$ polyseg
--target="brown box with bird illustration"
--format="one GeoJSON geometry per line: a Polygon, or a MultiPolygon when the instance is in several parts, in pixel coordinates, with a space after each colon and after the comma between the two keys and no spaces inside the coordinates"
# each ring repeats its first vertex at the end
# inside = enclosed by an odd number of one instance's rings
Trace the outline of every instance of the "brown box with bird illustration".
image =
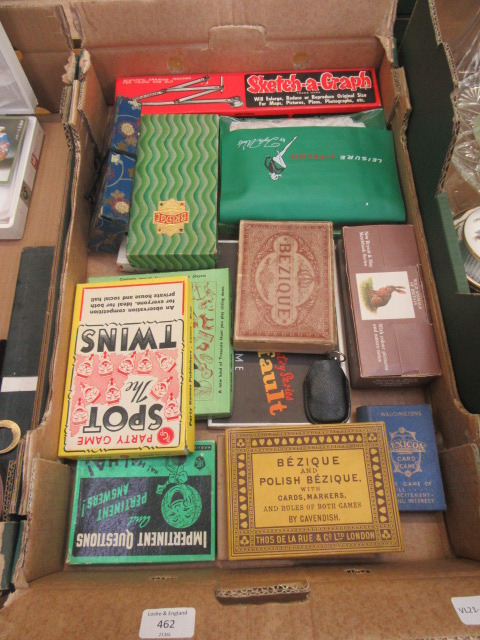
{"type": "Polygon", "coordinates": [[[409,225],[371,225],[367,226],[344,227],[339,249],[340,273],[347,330],[347,347],[352,387],[365,388],[381,386],[421,386],[442,374],[432,325],[426,299],[424,281],[413,227],[409,225]]]}

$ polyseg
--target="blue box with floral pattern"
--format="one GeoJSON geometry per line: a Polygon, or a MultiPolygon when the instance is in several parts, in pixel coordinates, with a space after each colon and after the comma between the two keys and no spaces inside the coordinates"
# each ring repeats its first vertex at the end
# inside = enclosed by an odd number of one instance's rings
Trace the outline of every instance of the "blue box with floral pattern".
{"type": "Polygon", "coordinates": [[[127,155],[110,151],[106,160],[106,166],[92,218],[88,246],[91,251],[110,253],[117,253],[128,224],[136,159],[127,155]]]}
{"type": "Polygon", "coordinates": [[[141,105],[132,100],[122,96],[118,96],[115,102],[107,130],[103,147],[104,152],[109,150],[136,157],[137,149],[137,143],[141,114],[141,105]]]}

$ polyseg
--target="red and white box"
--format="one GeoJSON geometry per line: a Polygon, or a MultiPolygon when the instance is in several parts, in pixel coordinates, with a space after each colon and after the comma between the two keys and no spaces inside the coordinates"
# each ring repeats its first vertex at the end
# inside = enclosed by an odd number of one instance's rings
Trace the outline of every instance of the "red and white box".
{"type": "Polygon", "coordinates": [[[142,105],[142,114],[183,113],[213,113],[232,116],[278,116],[308,114],[352,113],[380,107],[381,103],[375,70],[370,68],[353,69],[275,72],[263,73],[239,73],[128,77],[117,78],[115,95],[129,98],[142,105]]]}

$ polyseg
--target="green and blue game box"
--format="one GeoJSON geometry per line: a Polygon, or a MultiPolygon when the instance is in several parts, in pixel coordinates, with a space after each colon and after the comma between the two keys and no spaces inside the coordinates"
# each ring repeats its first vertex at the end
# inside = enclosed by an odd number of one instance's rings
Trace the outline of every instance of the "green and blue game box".
{"type": "Polygon", "coordinates": [[[186,456],[136,459],[81,460],[77,463],[72,514],[68,544],[67,561],[72,564],[165,563],[214,560],[216,543],[215,528],[215,496],[216,490],[215,441],[198,441],[194,451],[186,456]]]}

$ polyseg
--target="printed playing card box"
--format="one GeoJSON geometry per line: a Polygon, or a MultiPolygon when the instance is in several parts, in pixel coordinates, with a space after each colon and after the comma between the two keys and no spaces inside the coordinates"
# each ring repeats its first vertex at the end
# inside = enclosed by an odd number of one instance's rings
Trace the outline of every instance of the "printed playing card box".
{"type": "Polygon", "coordinates": [[[337,330],[334,291],[334,256],[333,227],[331,222],[273,222],[241,221],[240,226],[234,329],[234,347],[236,351],[267,351],[324,353],[337,348],[337,330]]]}
{"type": "Polygon", "coordinates": [[[382,386],[417,386],[425,384],[441,375],[441,370],[432,323],[429,312],[421,266],[413,227],[409,225],[369,225],[343,228],[343,242],[339,248],[339,270],[345,315],[346,339],[352,387],[363,388],[382,386]]]}
{"type": "Polygon", "coordinates": [[[167,76],[121,77],[116,80],[116,96],[128,97],[132,104],[141,106],[142,114],[165,113],[212,113],[235,116],[274,116],[303,114],[352,112],[375,108],[381,106],[375,70],[370,68],[336,70],[317,70],[301,72],[243,73],[171,75],[167,76]]]}
{"type": "MultiPolygon", "coordinates": [[[[215,428],[242,426],[284,424],[309,424],[305,411],[303,396],[303,387],[304,379],[310,366],[319,357],[314,354],[271,352],[237,351],[234,355],[234,395],[231,415],[227,417],[213,417],[208,420],[208,427],[215,428]]],[[[218,244],[219,254],[218,265],[229,269],[233,291],[235,295],[237,267],[238,240],[220,240],[218,244]]]]}
{"type": "Polygon", "coordinates": [[[384,423],[352,423],[347,426],[326,425],[302,427],[285,426],[227,429],[226,434],[226,465],[228,532],[228,555],[230,560],[307,557],[403,551],[402,535],[384,423]]]}
{"type": "Polygon", "coordinates": [[[218,116],[203,114],[173,115],[146,115],[141,118],[127,245],[127,258],[133,267],[162,271],[174,271],[212,268],[217,264],[217,191],[218,169],[218,116]]]}
{"type": "MultiPolygon", "coordinates": [[[[233,393],[233,347],[231,339],[232,329],[230,284],[229,270],[225,268],[217,268],[183,273],[170,273],[169,277],[177,275],[187,275],[192,285],[193,313],[194,361],[194,383],[195,417],[200,418],[228,416],[232,413],[233,393]]],[[[153,278],[152,274],[138,274],[134,276],[119,276],[118,280],[125,281],[134,279],[153,278]]],[[[91,282],[99,282],[106,279],[92,277],[91,282]]]]}
{"type": "Polygon", "coordinates": [[[107,158],[97,201],[92,217],[88,246],[91,251],[110,253],[117,253],[124,237],[128,224],[135,170],[135,158],[129,156],[122,153],[109,152],[107,158]]]}
{"type": "Polygon", "coordinates": [[[110,119],[106,134],[106,138],[103,144],[104,150],[109,150],[128,155],[135,158],[137,151],[137,142],[139,130],[141,114],[141,106],[121,96],[116,98],[115,103],[110,119]]]}
{"type": "Polygon", "coordinates": [[[59,456],[67,458],[100,458],[126,456],[184,455],[194,447],[193,330],[191,285],[187,277],[176,276],[171,278],[156,278],[152,280],[82,284],[77,286],[74,310],[59,450],[59,456]]]}
{"type": "MultiPolygon", "coordinates": [[[[304,384],[305,378],[312,364],[319,359],[318,354],[304,353],[236,351],[234,355],[234,395],[231,417],[214,417],[208,420],[208,427],[213,428],[220,428],[240,426],[262,426],[278,424],[296,425],[301,424],[310,424],[305,411],[304,392],[304,384]],[[250,400],[245,403],[245,397],[250,400]]],[[[237,267],[238,240],[220,240],[218,244],[219,250],[218,264],[229,269],[234,293],[235,289],[237,267]]],[[[339,326],[339,341],[341,335],[339,326]]]]}
{"type": "Polygon", "coordinates": [[[431,407],[427,405],[365,405],[357,408],[356,416],[358,421],[383,421],[386,426],[399,511],[432,511],[445,510],[446,506],[436,442],[431,407]]]}
{"type": "Polygon", "coordinates": [[[215,559],[215,528],[216,496],[215,442],[201,441],[195,443],[195,450],[187,455],[158,458],[107,460],[82,460],[77,463],[67,559],[70,564],[162,563],[173,562],[210,561],[215,559]]]}

